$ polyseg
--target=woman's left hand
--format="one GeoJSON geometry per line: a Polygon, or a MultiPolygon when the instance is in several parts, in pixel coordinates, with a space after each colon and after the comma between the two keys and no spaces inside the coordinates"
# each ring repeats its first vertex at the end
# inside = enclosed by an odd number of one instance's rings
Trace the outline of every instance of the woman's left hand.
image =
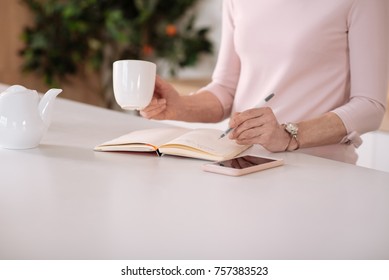
{"type": "Polygon", "coordinates": [[[264,107],[251,109],[238,113],[234,113],[231,118],[229,125],[233,129],[229,135],[229,139],[236,140],[237,143],[242,145],[259,144],[261,145],[269,151],[274,152],[278,152],[285,151],[289,143],[290,136],[278,122],[271,108],[267,107],[264,107]]]}

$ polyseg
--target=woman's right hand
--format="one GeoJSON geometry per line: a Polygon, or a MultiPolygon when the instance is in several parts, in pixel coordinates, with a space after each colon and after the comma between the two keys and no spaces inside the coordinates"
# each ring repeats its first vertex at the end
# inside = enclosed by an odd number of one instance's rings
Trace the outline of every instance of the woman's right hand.
{"type": "Polygon", "coordinates": [[[179,105],[180,97],[179,93],[175,90],[173,86],[167,82],[157,75],[153,97],[149,105],[140,111],[140,115],[146,118],[158,120],[175,119],[177,115],[177,111],[180,107],[179,105]]]}

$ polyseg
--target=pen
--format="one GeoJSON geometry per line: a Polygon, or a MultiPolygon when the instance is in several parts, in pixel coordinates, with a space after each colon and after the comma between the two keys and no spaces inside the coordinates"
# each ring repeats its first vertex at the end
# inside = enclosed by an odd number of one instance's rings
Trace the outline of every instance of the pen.
{"type": "MultiPolygon", "coordinates": [[[[273,98],[275,94],[273,93],[272,93],[269,95],[264,99],[259,102],[254,108],[259,108],[264,106],[269,100],[273,98]]],[[[233,128],[229,128],[218,138],[220,139],[226,136],[233,128]]]]}

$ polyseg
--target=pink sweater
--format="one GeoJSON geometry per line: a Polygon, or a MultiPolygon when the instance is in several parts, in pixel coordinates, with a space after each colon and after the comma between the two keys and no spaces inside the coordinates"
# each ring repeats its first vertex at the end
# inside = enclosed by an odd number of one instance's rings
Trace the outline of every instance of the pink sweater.
{"type": "Polygon", "coordinates": [[[349,162],[355,162],[357,158],[355,149],[361,142],[359,135],[378,128],[384,114],[388,82],[387,77],[388,51],[388,0],[223,0],[222,40],[217,64],[214,71],[211,83],[204,88],[213,93],[222,103],[226,118],[234,111],[242,111],[252,107],[273,91],[276,95],[268,104],[273,110],[279,122],[298,122],[316,117],[330,111],[335,112],[344,122],[348,135],[340,144],[299,150],[306,153],[349,162]]]}

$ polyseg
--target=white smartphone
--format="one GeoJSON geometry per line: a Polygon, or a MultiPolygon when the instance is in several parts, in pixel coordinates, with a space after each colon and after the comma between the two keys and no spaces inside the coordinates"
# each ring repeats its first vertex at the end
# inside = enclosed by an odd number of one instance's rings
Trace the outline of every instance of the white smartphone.
{"type": "Polygon", "coordinates": [[[205,171],[223,174],[233,176],[239,176],[263,170],[283,165],[284,163],[283,159],[278,159],[248,155],[244,156],[235,158],[228,160],[210,163],[203,165],[202,169],[205,171]]]}

